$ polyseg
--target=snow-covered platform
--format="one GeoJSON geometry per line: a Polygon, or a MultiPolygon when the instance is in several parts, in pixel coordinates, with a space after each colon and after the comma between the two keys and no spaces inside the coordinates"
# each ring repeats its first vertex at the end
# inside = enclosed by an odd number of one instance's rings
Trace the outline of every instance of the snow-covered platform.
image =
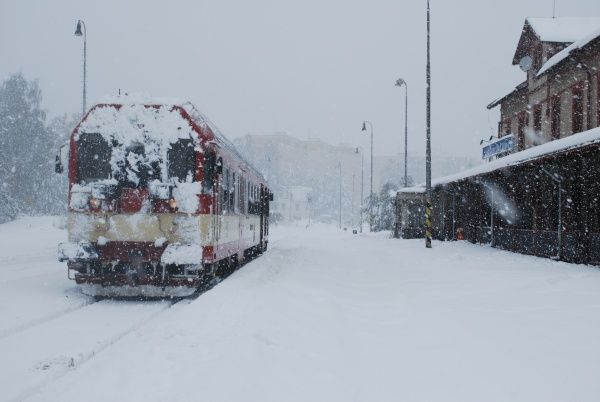
{"type": "Polygon", "coordinates": [[[552,261],[459,242],[435,243],[429,251],[422,240],[394,240],[383,234],[354,235],[326,226],[273,227],[270,250],[200,297],[180,303],[106,301],[95,303],[77,290],[51,252],[65,233],[53,226],[51,218],[30,218],[0,226],[3,257],[0,261],[0,307],[3,319],[0,335],[0,400],[59,401],[103,401],[108,400],[147,401],[508,401],[595,401],[600,393],[600,269],[552,261]]]}

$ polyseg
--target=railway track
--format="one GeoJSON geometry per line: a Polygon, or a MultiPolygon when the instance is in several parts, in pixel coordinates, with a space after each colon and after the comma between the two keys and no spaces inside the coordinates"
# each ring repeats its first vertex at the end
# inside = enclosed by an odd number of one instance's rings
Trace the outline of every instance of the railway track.
{"type": "Polygon", "coordinates": [[[0,375],[5,383],[0,397],[1,401],[22,401],[36,394],[57,379],[69,374],[130,334],[142,328],[147,324],[176,306],[184,305],[190,303],[190,299],[167,301],[154,301],[133,302],[118,300],[106,300],[96,301],[16,329],[0,338],[0,355],[4,356],[0,364],[0,375]]]}
{"type": "Polygon", "coordinates": [[[25,322],[14,327],[5,329],[0,331],[0,342],[5,338],[12,336],[21,332],[25,331],[53,320],[55,320],[69,314],[85,308],[97,302],[95,299],[89,299],[91,300],[82,302],[82,304],[69,307],[61,310],[55,311],[45,316],[29,321],[25,322]]]}

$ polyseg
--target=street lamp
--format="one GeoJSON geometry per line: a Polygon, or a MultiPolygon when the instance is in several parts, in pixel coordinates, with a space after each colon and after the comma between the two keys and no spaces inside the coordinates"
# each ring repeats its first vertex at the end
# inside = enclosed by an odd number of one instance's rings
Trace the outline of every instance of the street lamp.
{"type": "Polygon", "coordinates": [[[362,149],[357,147],[355,153],[355,154],[359,154],[360,152],[361,158],[361,190],[360,211],[360,233],[362,233],[363,229],[363,212],[364,190],[364,154],[362,150],[362,149]]]}
{"type": "Polygon", "coordinates": [[[83,73],[83,98],[82,115],[84,115],[86,111],[86,36],[87,30],[85,24],[83,20],[78,20],[75,33],[73,34],[76,36],[83,36],[84,42],[84,50],[83,73]],[[83,26],[83,31],[82,29],[83,26]]]}
{"type": "Polygon", "coordinates": [[[405,88],[405,122],[404,155],[404,187],[408,187],[407,163],[407,121],[408,117],[407,108],[408,104],[407,91],[408,93],[407,83],[404,79],[400,78],[396,81],[395,86],[401,87],[404,86],[405,88]]]}
{"type": "Polygon", "coordinates": [[[425,224],[426,248],[432,248],[432,215],[431,198],[432,194],[431,189],[431,83],[430,32],[430,2],[427,0],[427,53],[426,76],[426,127],[427,125],[426,134],[426,211],[425,224]]]}
{"type": "MultiPolygon", "coordinates": [[[[370,127],[371,139],[371,161],[370,186],[369,210],[369,218],[371,221],[372,217],[372,213],[373,191],[373,126],[371,122],[367,121],[363,121],[362,131],[367,131],[366,126],[367,122],[368,123],[370,127]]],[[[369,232],[370,231],[371,231],[372,222],[370,222],[369,232]]]]}
{"type": "Polygon", "coordinates": [[[342,161],[338,162],[339,174],[339,227],[341,230],[342,226],[342,166],[341,162],[342,161]]]}

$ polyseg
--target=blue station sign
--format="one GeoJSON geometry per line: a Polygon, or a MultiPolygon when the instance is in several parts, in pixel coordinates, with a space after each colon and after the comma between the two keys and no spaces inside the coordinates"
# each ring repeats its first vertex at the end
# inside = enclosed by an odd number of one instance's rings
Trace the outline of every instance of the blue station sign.
{"type": "Polygon", "coordinates": [[[482,152],[482,158],[485,159],[495,156],[499,154],[512,151],[514,147],[514,137],[511,133],[483,147],[482,152]]]}

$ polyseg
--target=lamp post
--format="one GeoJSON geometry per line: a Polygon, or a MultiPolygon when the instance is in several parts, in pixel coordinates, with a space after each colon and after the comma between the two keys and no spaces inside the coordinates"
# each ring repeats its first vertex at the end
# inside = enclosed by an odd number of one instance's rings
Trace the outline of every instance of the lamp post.
{"type": "Polygon", "coordinates": [[[426,248],[432,248],[432,215],[431,198],[432,194],[431,189],[431,88],[430,43],[430,2],[427,0],[427,53],[426,76],[426,127],[427,125],[426,134],[426,213],[425,222],[426,248]]]}
{"type": "Polygon", "coordinates": [[[404,86],[405,88],[405,121],[404,156],[404,187],[408,187],[407,163],[407,123],[408,115],[407,111],[408,101],[408,97],[407,92],[408,94],[407,82],[401,78],[396,81],[395,86],[401,87],[404,86]]]}
{"type": "Polygon", "coordinates": [[[85,24],[83,20],[78,20],[75,33],[73,34],[76,36],[83,36],[84,44],[84,50],[83,73],[83,98],[82,115],[84,115],[86,111],[86,49],[86,36],[87,30],[85,24]],[[83,26],[83,31],[82,29],[83,26]]]}
{"type": "Polygon", "coordinates": [[[341,230],[342,226],[342,166],[341,162],[342,161],[338,162],[339,174],[339,227],[341,230]]]}
{"type": "Polygon", "coordinates": [[[361,188],[360,209],[360,233],[362,233],[363,229],[363,212],[364,190],[364,153],[361,148],[357,147],[355,153],[358,154],[360,153],[361,157],[361,188]]]}
{"type": "Polygon", "coordinates": [[[371,139],[371,146],[370,177],[370,187],[369,210],[369,221],[370,219],[369,231],[371,231],[372,221],[371,223],[372,217],[372,213],[373,191],[373,127],[371,122],[367,121],[363,121],[362,131],[367,131],[366,124],[368,123],[370,127],[371,139]]]}

